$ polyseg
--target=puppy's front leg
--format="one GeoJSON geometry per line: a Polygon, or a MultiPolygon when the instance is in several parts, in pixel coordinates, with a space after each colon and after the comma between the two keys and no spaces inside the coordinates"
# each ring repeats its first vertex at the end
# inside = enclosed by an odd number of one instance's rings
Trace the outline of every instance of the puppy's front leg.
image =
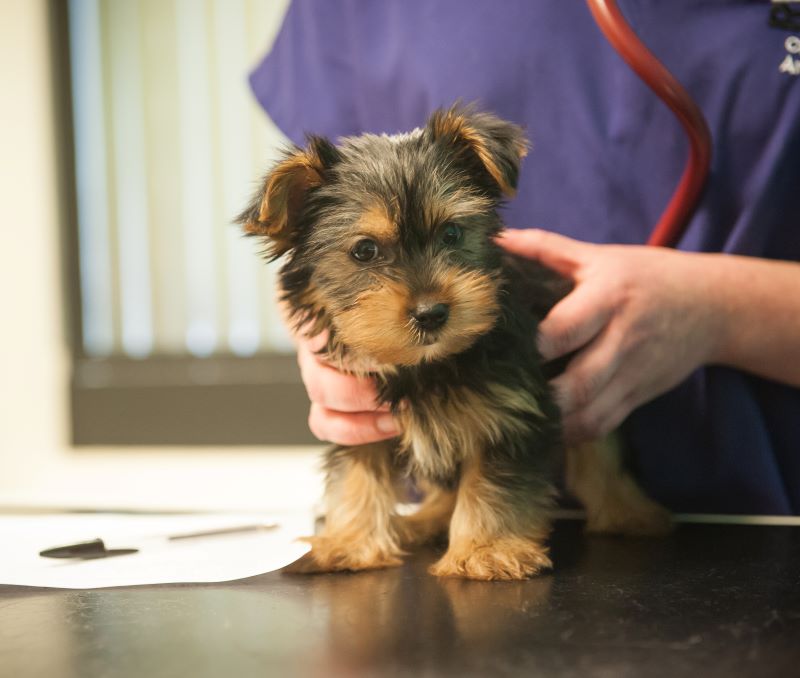
{"type": "Polygon", "coordinates": [[[510,468],[511,475],[493,473],[481,459],[466,463],[458,489],[455,508],[450,526],[448,551],[429,571],[436,576],[452,576],[484,580],[517,580],[529,577],[551,567],[545,540],[550,531],[549,506],[552,500],[552,492],[546,484],[530,476],[522,468],[516,476],[510,468]]]}
{"type": "Polygon", "coordinates": [[[327,479],[326,492],[327,510],[324,529],[319,535],[308,538],[313,550],[289,567],[288,571],[301,573],[372,569],[399,565],[403,554],[396,531],[394,511],[396,499],[393,481],[393,465],[394,441],[387,441],[356,447],[336,447],[328,451],[326,462],[327,479]]]}

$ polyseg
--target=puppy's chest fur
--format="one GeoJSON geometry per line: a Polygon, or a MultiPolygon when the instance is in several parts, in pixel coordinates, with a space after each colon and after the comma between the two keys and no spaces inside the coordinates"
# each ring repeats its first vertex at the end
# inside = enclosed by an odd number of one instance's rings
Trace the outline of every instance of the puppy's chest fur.
{"type": "Polygon", "coordinates": [[[399,452],[406,457],[410,469],[414,475],[423,477],[437,484],[449,487],[455,483],[464,462],[483,461],[483,455],[489,446],[503,445],[513,436],[525,436],[530,428],[545,418],[543,404],[535,396],[501,382],[496,375],[480,387],[459,383],[452,383],[404,401],[409,403],[395,413],[402,431],[399,441],[399,452]]]}
{"type": "Polygon", "coordinates": [[[541,370],[541,360],[535,349],[535,333],[539,320],[563,291],[549,291],[540,284],[546,277],[551,284],[556,279],[550,275],[536,279],[538,299],[544,303],[543,308],[537,309],[521,303],[521,289],[526,283],[513,270],[505,269],[506,282],[500,314],[495,327],[464,352],[439,361],[401,368],[378,375],[379,396],[391,405],[402,431],[399,441],[399,452],[407,458],[411,472],[446,487],[457,481],[461,466],[466,462],[484,463],[494,454],[508,455],[541,447],[550,448],[559,434],[559,414],[541,370]]]}

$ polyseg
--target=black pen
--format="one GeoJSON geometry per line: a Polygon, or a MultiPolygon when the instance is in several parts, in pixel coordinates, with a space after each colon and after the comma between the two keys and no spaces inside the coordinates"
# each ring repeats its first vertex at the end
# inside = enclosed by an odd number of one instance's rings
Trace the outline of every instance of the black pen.
{"type": "MultiPolygon", "coordinates": [[[[103,558],[137,553],[139,549],[131,548],[108,549],[102,539],[98,538],[92,540],[45,549],[38,554],[42,557],[64,559],[74,558],[81,560],[103,558]]],[[[278,524],[252,524],[246,525],[170,535],[162,538],[168,541],[231,535],[247,532],[267,531],[277,528],[278,524]]]]}

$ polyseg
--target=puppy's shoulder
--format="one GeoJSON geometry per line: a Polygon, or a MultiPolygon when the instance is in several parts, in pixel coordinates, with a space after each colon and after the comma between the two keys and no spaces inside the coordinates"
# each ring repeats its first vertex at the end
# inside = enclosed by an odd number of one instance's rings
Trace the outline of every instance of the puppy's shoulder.
{"type": "Polygon", "coordinates": [[[552,307],[568,294],[573,288],[573,282],[535,260],[528,259],[505,252],[502,256],[503,271],[509,291],[515,303],[520,304],[530,311],[538,323],[545,317],[552,307]]]}

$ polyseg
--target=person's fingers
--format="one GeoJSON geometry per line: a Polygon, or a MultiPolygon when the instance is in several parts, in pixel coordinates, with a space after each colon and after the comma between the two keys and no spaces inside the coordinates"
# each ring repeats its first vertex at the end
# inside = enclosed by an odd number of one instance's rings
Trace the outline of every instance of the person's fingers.
{"type": "Polygon", "coordinates": [[[620,406],[605,414],[599,413],[595,410],[581,411],[565,417],[562,422],[564,441],[567,445],[573,445],[598,439],[606,435],[620,426],[629,412],[624,407],[620,406]]]}
{"type": "Polygon", "coordinates": [[[599,399],[619,370],[621,360],[620,343],[612,327],[608,327],[597,338],[571,359],[565,371],[550,382],[563,417],[590,407],[599,399]]]}
{"type": "Polygon", "coordinates": [[[345,374],[322,362],[307,347],[301,344],[298,348],[298,362],[303,380],[311,401],[328,409],[351,413],[379,411],[388,411],[388,404],[379,404],[376,388],[371,379],[345,374]]]}
{"type": "Polygon", "coordinates": [[[312,432],[318,439],[341,445],[360,445],[387,439],[400,435],[391,413],[374,413],[370,412],[346,413],[328,409],[316,403],[312,403],[309,415],[308,424],[312,432]]]}
{"type": "Polygon", "coordinates": [[[587,285],[577,287],[552,308],[543,321],[539,324],[537,344],[540,354],[547,361],[561,357],[579,349],[587,344],[599,334],[608,323],[613,315],[614,309],[608,302],[607,294],[597,286],[587,285]]]}
{"type": "Polygon", "coordinates": [[[568,414],[562,418],[562,426],[565,442],[569,444],[577,444],[602,437],[618,427],[632,410],[630,393],[631,385],[617,373],[596,398],[583,407],[568,414]]]}
{"type": "Polygon", "coordinates": [[[588,250],[592,245],[550,232],[537,229],[531,229],[517,230],[503,230],[497,238],[498,244],[509,252],[531,259],[536,259],[546,266],[570,278],[582,260],[588,250]]]}
{"type": "Polygon", "coordinates": [[[318,334],[304,338],[301,343],[312,353],[316,353],[326,346],[328,339],[328,331],[323,331],[318,334]]]}

